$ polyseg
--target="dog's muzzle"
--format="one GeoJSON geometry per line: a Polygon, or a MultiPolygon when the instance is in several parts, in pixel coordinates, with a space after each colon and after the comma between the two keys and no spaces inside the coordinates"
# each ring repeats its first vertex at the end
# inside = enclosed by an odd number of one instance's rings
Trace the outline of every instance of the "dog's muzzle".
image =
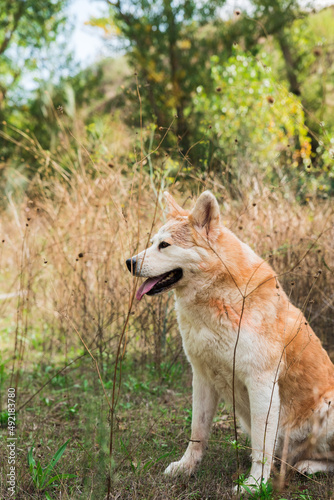
{"type": "Polygon", "coordinates": [[[126,260],[126,264],[129,271],[134,275],[136,274],[136,258],[130,258],[126,260]]]}

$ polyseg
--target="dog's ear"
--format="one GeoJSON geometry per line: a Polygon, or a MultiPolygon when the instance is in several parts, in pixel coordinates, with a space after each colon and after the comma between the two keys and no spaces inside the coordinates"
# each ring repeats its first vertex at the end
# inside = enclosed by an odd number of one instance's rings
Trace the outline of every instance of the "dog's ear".
{"type": "Polygon", "coordinates": [[[206,237],[213,241],[216,239],[220,231],[220,215],[219,206],[217,201],[214,195],[210,191],[206,191],[201,194],[196,203],[195,206],[190,214],[189,219],[197,231],[198,231],[204,236],[206,233],[206,237]],[[205,233],[203,234],[203,230],[205,233]]]}
{"type": "Polygon", "coordinates": [[[174,198],[166,191],[165,193],[164,191],[164,196],[167,203],[168,216],[171,217],[183,216],[188,214],[188,212],[178,205],[174,198]]]}

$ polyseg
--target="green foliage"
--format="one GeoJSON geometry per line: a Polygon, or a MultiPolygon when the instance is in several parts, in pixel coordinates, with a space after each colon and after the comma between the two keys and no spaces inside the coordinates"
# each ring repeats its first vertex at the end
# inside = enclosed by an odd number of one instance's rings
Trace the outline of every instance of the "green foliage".
{"type": "MultiPolygon", "coordinates": [[[[309,17],[297,1],[275,0],[253,1],[252,17],[240,14],[233,20],[223,21],[217,14],[217,9],[224,2],[206,2],[205,6],[191,2],[172,3],[161,0],[137,0],[134,6],[119,2],[111,6],[109,16],[91,20],[91,25],[101,28],[105,35],[121,40],[127,51],[130,65],[138,74],[139,90],[141,94],[144,117],[163,129],[178,117],[172,128],[175,133],[173,142],[168,134],[163,147],[176,147],[187,153],[193,164],[200,164],[203,174],[223,171],[229,184],[239,184],[246,172],[271,182],[295,182],[298,192],[304,196],[318,192],[322,195],[330,194],[334,188],[333,171],[333,145],[320,128],[316,112],[311,120],[312,111],[319,109],[318,97],[312,102],[304,85],[313,70],[316,57],[312,47],[320,43],[310,24],[309,17]],[[214,61],[210,74],[210,56],[219,55],[214,61]],[[246,49],[238,54],[234,48],[238,44],[246,49]],[[222,87],[219,95],[214,92],[215,87],[222,87]],[[210,133],[206,128],[210,121],[213,127],[210,133]],[[276,68],[271,73],[268,68],[268,64],[276,68]],[[217,115],[222,108],[227,111],[217,115]],[[321,135],[317,138],[313,130],[321,135]]],[[[317,81],[313,87],[317,96],[321,95],[322,84],[317,76],[317,81]]],[[[138,102],[138,91],[135,84],[128,92],[138,102]]],[[[166,177],[173,177],[169,170],[166,165],[166,177]]]]}
{"type": "Polygon", "coordinates": [[[289,27],[297,19],[304,16],[299,0],[251,0],[254,8],[253,18],[257,21],[261,21],[263,33],[277,34],[284,28],[289,27]]]}
{"type": "Polygon", "coordinates": [[[253,484],[246,483],[246,477],[242,474],[236,482],[240,487],[240,491],[245,490],[247,493],[247,497],[251,500],[271,500],[273,497],[273,489],[271,481],[266,481],[262,480],[261,482],[254,480],[253,484]]]}
{"type": "Polygon", "coordinates": [[[49,486],[56,481],[60,481],[64,479],[77,477],[72,474],[57,474],[53,476],[54,471],[53,470],[63,455],[70,440],[67,440],[57,451],[54,455],[50,462],[47,466],[43,468],[40,461],[35,461],[33,454],[34,447],[32,446],[29,451],[27,456],[29,469],[32,480],[35,487],[37,491],[43,491],[49,486]]]}
{"type": "Polygon", "coordinates": [[[149,383],[147,382],[143,382],[134,377],[130,374],[129,374],[126,381],[124,383],[125,388],[132,393],[151,392],[156,392],[159,388],[155,387],[151,389],[149,383]]]}
{"type": "Polygon", "coordinates": [[[187,424],[188,425],[190,426],[192,422],[192,408],[186,408],[185,411],[186,414],[185,421],[187,424]]]}
{"type": "Polygon", "coordinates": [[[64,406],[64,412],[67,418],[67,419],[71,419],[76,415],[77,415],[79,410],[79,406],[78,403],[73,404],[75,405],[70,405],[68,404],[64,406]]]}
{"type": "MultiPolygon", "coordinates": [[[[0,405],[1,403],[1,396],[2,394],[6,394],[6,389],[9,387],[6,387],[5,383],[9,377],[6,364],[7,365],[8,364],[10,360],[9,359],[5,360],[4,361],[0,353],[0,405]]],[[[7,411],[0,406],[0,428],[7,428],[9,415],[7,411]]]]}
{"type": "Polygon", "coordinates": [[[227,443],[235,450],[240,449],[244,449],[244,445],[241,443],[240,443],[234,439],[231,439],[227,438],[227,443]]]}
{"type": "Polygon", "coordinates": [[[241,13],[225,21],[219,14],[225,0],[213,0],[205,3],[190,1],[140,0],[112,3],[108,15],[90,20],[90,25],[103,31],[104,36],[126,52],[120,59],[120,77],[109,60],[63,79],[57,73],[60,66],[69,67],[68,57],[53,56],[59,33],[64,29],[66,0],[13,2],[1,1],[9,14],[8,19],[0,16],[0,47],[4,47],[0,64],[4,96],[0,111],[9,124],[0,133],[6,140],[1,152],[0,173],[6,192],[22,191],[28,188],[31,178],[37,173],[43,179],[60,172],[66,180],[82,167],[82,144],[93,160],[85,166],[90,175],[96,175],[95,163],[115,164],[105,142],[111,143],[110,128],[127,125],[141,126],[140,107],[143,114],[143,143],[137,138],[125,145],[126,153],[120,159],[125,169],[136,161],[141,148],[146,156],[164,139],[155,154],[158,162],[149,156],[144,167],[149,170],[152,182],[160,182],[162,189],[167,183],[182,182],[219,174],[220,179],[235,197],[244,188],[255,188],[259,183],[291,185],[302,201],[315,194],[325,197],[334,194],[333,46],[334,20],[324,12],[305,14],[296,0],[252,0],[253,9],[249,15],[241,13]],[[48,49],[48,59],[58,61],[46,82],[40,77],[40,87],[28,98],[9,99],[19,82],[22,68],[33,70],[39,66],[38,57],[48,49]],[[14,71],[17,76],[14,84],[10,75],[14,71]],[[137,74],[129,78],[129,68],[137,74]],[[173,121],[172,129],[164,136],[173,121]],[[19,14],[18,28],[15,20],[19,14]]]}
{"type": "MultiPolygon", "coordinates": [[[[187,120],[186,107],[191,105],[192,92],[205,80],[208,55],[213,43],[214,25],[217,19],[218,10],[225,2],[220,0],[201,3],[187,0],[174,3],[164,0],[136,0],[130,3],[117,2],[110,7],[110,18],[91,19],[91,24],[117,35],[119,40],[127,50],[130,64],[134,70],[138,72],[138,81],[144,83],[140,89],[143,98],[144,114],[152,122],[152,113],[158,126],[168,127],[176,116],[175,134],[183,149],[187,149],[190,124],[187,120]],[[211,22],[210,30],[206,29],[211,22]]],[[[133,96],[137,99],[137,88],[132,89],[133,96]]]]}
{"type": "Polygon", "coordinates": [[[150,459],[147,461],[143,461],[141,455],[137,453],[136,459],[134,459],[129,450],[130,446],[130,442],[129,438],[126,442],[120,437],[120,446],[121,450],[127,458],[129,462],[132,472],[137,475],[148,472],[151,468],[157,464],[162,460],[166,459],[174,455],[176,453],[173,451],[171,451],[164,453],[156,458],[150,459]]]}
{"type": "MultiPolygon", "coordinates": [[[[43,135],[45,125],[39,116],[35,115],[34,105],[26,87],[34,85],[44,79],[58,81],[62,73],[68,74],[71,66],[71,57],[66,46],[66,41],[61,41],[59,35],[65,33],[67,16],[65,9],[69,0],[0,0],[0,134],[3,123],[8,122],[21,129],[37,132],[37,136],[43,135]]],[[[27,172],[23,165],[24,158],[10,163],[8,175],[10,185],[17,169],[21,175],[16,177],[14,183],[18,181],[21,186],[27,181],[27,172]]],[[[18,138],[10,131],[10,139],[3,143],[1,150],[2,161],[11,158],[18,149],[14,145],[18,138]]]]}
{"type": "Polygon", "coordinates": [[[303,492],[299,494],[298,499],[301,500],[313,500],[313,497],[309,494],[307,490],[304,490],[303,492]]]}
{"type": "Polygon", "coordinates": [[[322,196],[332,195],[334,190],[334,141],[333,98],[334,52],[333,48],[334,36],[334,21],[331,8],[325,9],[319,12],[303,11],[299,3],[295,1],[289,2],[282,0],[266,0],[265,2],[253,0],[256,7],[254,17],[260,20],[261,24],[266,32],[273,35],[274,45],[275,74],[279,80],[285,80],[287,87],[292,94],[300,97],[300,101],[305,111],[305,123],[307,127],[312,150],[311,158],[312,162],[312,170],[307,189],[311,192],[317,191],[322,196]]]}
{"type": "Polygon", "coordinates": [[[200,132],[207,141],[204,148],[210,153],[202,167],[204,171],[213,170],[217,173],[222,171],[230,185],[242,185],[244,177],[248,183],[250,178],[272,182],[297,180],[299,193],[307,193],[319,187],[320,183],[313,186],[314,178],[309,171],[311,164],[311,142],[305,122],[305,115],[299,99],[287,90],[285,86],[278,81],[271,70],[269,56],[263,51],[257,58],[236,48],[236,53],[224,63],[216,56],[212,58],[211,75],[216,87],[216,92],[212,93],[203,86],[197,87],[196,108],[198,117],[202,117],[200,125],[200,132]]]}
{"type": "Polygon", "coordinates": [[[8,365],[10,360],[9,359],[3,360],[3,359],[0,353],[0,391],[4,390],[5,386],[4,384],[6,380],[7,380],[9,376],[7,370],[6,371],[6,366],[8,365]]]}
{"type": "Polygon", "coordinates": [[[5,410],[1,411],[0,412],[0,428],[6,429],[8,425],[8,419],[9,415],[7,411],[5,410]]]}
{"type": "Polygon", "coordinates": [[[60,121],[75,133],[75,125],[78,115],[78,111],[86,107],[90,106],[92,102],[96,103],[102,97],[102,91],[99,85],[102,75],[102,70],[101,66],[97,65],[81,71],[72,76],[61,78],[57,84],[53,84],[49,82],[42,83],[35,93],[29,104],[32,116],[30,120],[30,124],[26,123],[26,116],[21,117],[21,121],[24,125],[29,126],[29,129],[37,138],[42,147],[53,150],[59,145],[60,125],[60,121]]]}
{"type": "Polygon", "coordinates": [[[332,148],[332,153],[326,157],[322,154],[323,165],[329,165],[331,160],[333,166],[334,126],[333,100],[334,94],[333,80],[334,76],[334,18],[327,9],[294,23],[291,32],[292,43],[297,57],[298,65],[297,69],[303,103],[306,109],[311,111],[308,116],[308,125],[316,134],[320,148],[317,152],[321,153],[332,148]]]}
{"type": "Polygon", "coordinates": [[[14,2],[10,0],[0,0],[0,89],[4,100],[6,97],[7,91],[17,85],[22,73],[28,70],[33,70],[37,68],[39,63],[38,56],[41,50],[46,50],[51,43],[56,41],[58,34],[64,26],[65,18],[64,9],[68,0],[18,0],[14,2]]]}

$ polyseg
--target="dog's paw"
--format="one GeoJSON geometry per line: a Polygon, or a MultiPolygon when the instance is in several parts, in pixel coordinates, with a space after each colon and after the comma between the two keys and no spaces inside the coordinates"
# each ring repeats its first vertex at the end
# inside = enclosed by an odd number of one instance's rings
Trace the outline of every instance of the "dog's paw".
{"type": "Polygon", "coordinates": [[[299,473],[306,475],[314,473],[313,472],[311,465],[310,467],[310,462],[307,460],[303,460],[294,465],[296,469],[299,473]]]}
{"type": "Polygon", "coordinates": [[[296,463],[295,466],[296,469],[299,473],[309,475],[314,474],[318,472],[332,472],[334,469],[334,465],[332,461],[317,460],[313,460],[309,459],[310,460],[302,460],[296,463]]]}
{"type": "Polygon", "coordinates": [[[173,462],[165,469],[164,474],[174,476],[172,475],[184,474],[189,476],[194,472],[195,468],[195,466],[184,461],[181,460],[177,462],[173,462]]]}

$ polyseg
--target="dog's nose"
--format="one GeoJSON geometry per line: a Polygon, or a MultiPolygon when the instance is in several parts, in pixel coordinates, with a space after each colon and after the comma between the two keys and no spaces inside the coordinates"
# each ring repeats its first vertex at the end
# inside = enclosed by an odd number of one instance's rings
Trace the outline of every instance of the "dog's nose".
{"type": "Polygon", "coordinates": [[[130,258],[126,260],[126,263],[128,270],[134,274],[135,274],[136,264],[136,259],[134,258],[130,258]]]}

